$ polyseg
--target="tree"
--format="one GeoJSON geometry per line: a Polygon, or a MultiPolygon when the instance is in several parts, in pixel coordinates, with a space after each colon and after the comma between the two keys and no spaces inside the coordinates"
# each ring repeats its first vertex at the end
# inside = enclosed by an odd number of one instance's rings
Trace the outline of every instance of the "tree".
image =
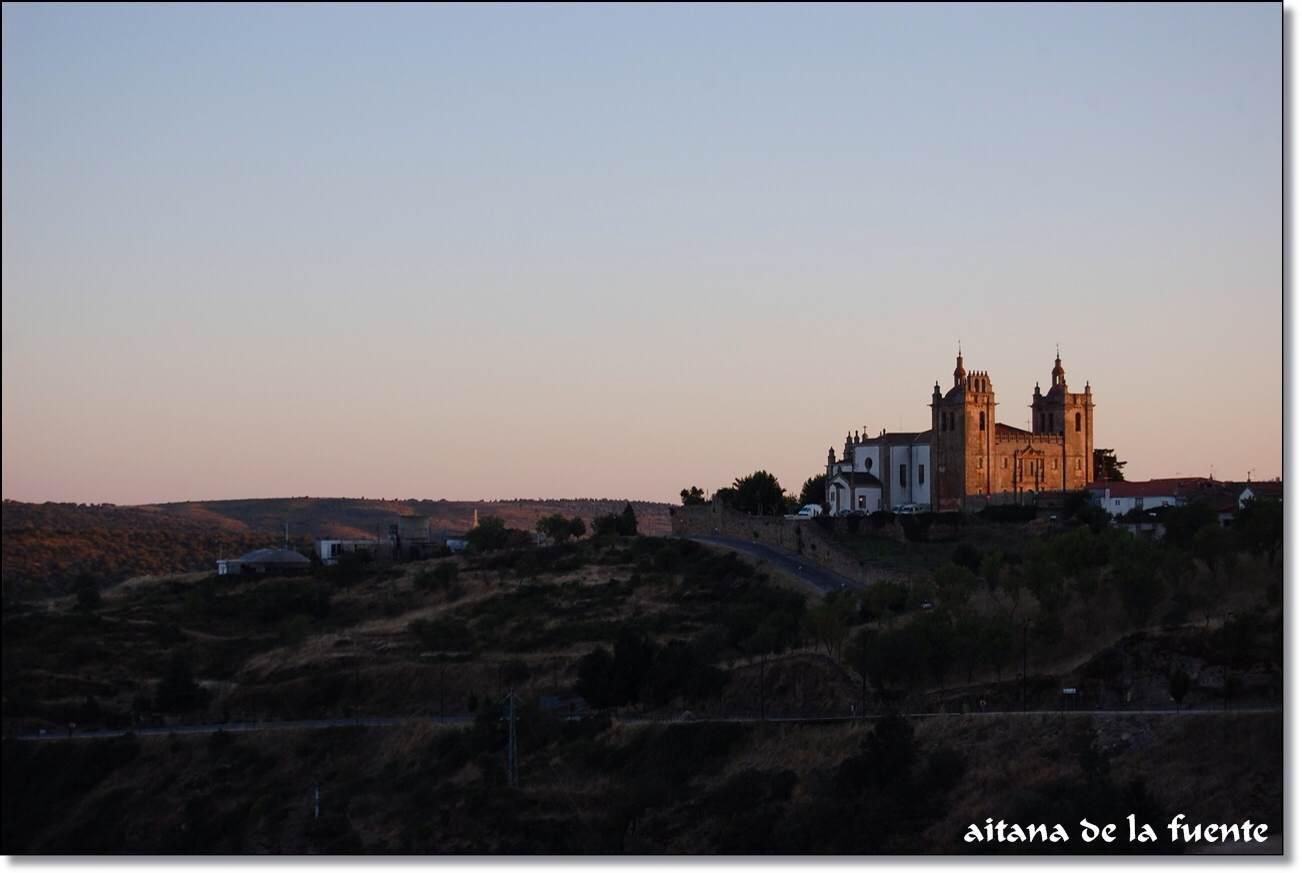
{"type": "Polygon", "coordinates": [[[619,517],[618,533],[623,536],[636,536],[638,532],[638,524],[636,514],[630,502],[627,502],[619,517]]]}
{"type": "Polygon", "coordinates": [[[510,534],[504,520],[496,516],[489,516],[480,520],[479,524],[467,533],[466,538],[468,544],[474,551],[490,551],[505,548],[510,540],[510,534]]]}
{"type": "Polygon", "coordinates": [[[942,611],[934,611],[915,623],[912,631],[920,635],[927,668],[933,680],[942,687],[955,658],[956,650],[953,625],[948,614],[942,611]]]}
{"type": "Polygon", "coordinates": [[[1033,549],[1023,565],[1022,571],[1026,586],[1039,603],[1042,609],[1049,613],[1056,613],[1063,604],[1065,591],[1065,581],[1057,564],[1049,560],[1043,549],[1033,549]]]}
{"type": "Polygon", "coordinates": [[[609,651],[603,647],[598,647],[580,659],[577,668],[577,679],[574,690],[594,707],[603,708],[615,705],[614,678],[614,659],[609,651]]]}
{"type": "Polygon", "coordinates": [[[934,578],[942,603],[948,606],[960,606],[968,602],[979,581],[977,576],[967,568],[954,563],[940,565],[934,573],[934,578]]]}
{"type": "Polygon", "coordinates": [[[824,646],[829,657],[837,658],[849,633],[849,623],[852,616],[853,606],[846,597],[838,597],[832,594],[806,613],[804,623],[806,633],[824,646]]]}
{"type": "Polygon", "coordinates": [[[1176,668],[1170,675],[1169,680],[1168,689],[1172,698],[1176,703],[1178,712],[1183,700],[1190,689],[1191,684],[1191,680],[1188,674],[1181,668],[1176,668]]]}
{"type": "Polygon", "coordinates": [[[1140,544],[1144,541],[1136,541],[1126,553],[1120,556],[1113,566],[1113,578],[1128,616],[1134,626],[1143,626],[1156,606],[1162,599],[1164,588],[1163,580],[1154,557],[1140,544]]]}
{"type": "Polygon", "coordinates": [[[584,521],[581,517],[576,516],[569,520],[569,532],[571,536],[577,539],[584,537],[587,532],[587,527],[584,521]]]}
{"type": "Polygon", "coordinates": [[[1157,511],[1157,517],[1165,527],[1164,544],[1185,548],[1191,548],[1197,533],[1208,526],[1218,526],[1217,514],[1208,504],[1201,502],[1192,502],[1184,505],[1160,507],[1157,511]]]}
{"type": "Polygon", "coordinates": [[[916,753],[913,728],[907,719],[897,713],[891,713],[878,720],[873,729],[865,738],[861,747],[870,776],[879,786],[899,785],[909,780],[916,753]]]}
{"type": "Polygon", "coordinates": [[[702,505],[706,503],[704,492],[700,487],[692,486],[688,489],[684,489],[680,491],[681,503],[685,506],[702,505]]]}
{"type": "Polygon", "coordinates": [[[619,534],[620,524],[619,516],[615,514],[607,514],[594,517],[592,525],[593,536],[615,536],[619,534]]]}
{"type": "Polygon", "coordinates": [[[614,657],[612,667],[612,687],[614,700],[617,705],[634,702],[640,698],[642,686],[656,655],[656,645],[644,635],[630,628],[623,628],[614,643],[614,657]]]}
{"type": "Polygon", "coordinates": [[[859,629],[851,638],[845,649],[845,659],[851,668],[860,676],[861,684],[861,694],[860,717],[867,715],[867,689],[869,678],[869,672],[872,665],[877,645],[876,634],[870,629],[865,627],[859,629]]]}
{"type": "Polygon", "coordinates": [[[781,514],[785,508],[785,494],[776,477],[764,470],[760,470],[745,477],[736,479],[732,487],[734,494],[732,498],[735,502],[735,508],[756,515],[781,514]]]}
{"type": "Polygon", "coordinates": [[[189,663],[183,653],[177,651],[172,653],[163,677],[156,690],[156,705],[158,710],[165,712],[186,712],[206,704],[208,696],[207,690],[197,684],[193,677],[189,663]]]}
{"type": "Polygon", "coordinates": [[[799,502],[801,506],[812,504],[823,506],[826,500],[826,490],[827,475],[822,473],[805,480],[800,493],[799,502]]]}
{"type": "Polygon", "coordinates": [[[572,536],[572,521],[559,514],[555,514],[541,517],[536,524],[536,530],[555,543],[563,543],[572,536]]]}
{"type": "Polygon", "coordinates": [[[1256,554],[1268,554],[1269,565],[1274,566],[1277,553],[1283,542],[1283,503],[1277,500],[1252,499],[1235,516],[1233,528],[1241,545],[1256,554]]]}
{"type": "Polygon", "coordinates": [[[1012,657],[1015,644],[1014,634],[1010,625],[1002,620],[994,619],[986,626],[982,641],[984,652],[991,667],[995,669],[998,681],[1002,681],[1002,671],[1012,657]]]}
{"type": "Polygon", "coordinates": [[[1114,449],[1095,448],[1093,453],[1094,481],[1125,481],[1123,469],[1128,462],[1117,459],[1114,449]]]}
{"type": "Polygon", "coordinates": [[[760,676],[759,689],[760,719],[766,718],[766,670],[768,657],[773,654],[779,654],[787,648],[787,635],[778,617],[771,613],[759,626],[743,645],[743,650],[752,655],[760,655],[760,676]]]}

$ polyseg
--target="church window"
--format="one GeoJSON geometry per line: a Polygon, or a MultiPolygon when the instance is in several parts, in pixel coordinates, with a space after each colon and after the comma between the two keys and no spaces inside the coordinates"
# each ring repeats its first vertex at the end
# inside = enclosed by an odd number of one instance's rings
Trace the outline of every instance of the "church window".
{"type": "Polygon", "coordinates": [[[1082,462],[1080,458],[1076,459],[1076,469],[1079,473],[1082,467],[1082,462]]]}
{"type": "Polygon", "coordinates": [[[979,428],[982,432],[986,429],[986,421],[985,412],[983,411],[979,413],[979,428]]]}
{"type": "Polygon", "coordinates": [[[871,457],[867,457],[865,460],[865,470],[870,471],[872,470],[873,461],[871,457]]]}
{"type": "Polygon", "coordinates": [[[1081,428],[1081,416],[1078,411],[1075,415],[1075,428],[1076,432],[1080,432],[1081,428]]]}
{"type": "Polygon", "coordinates": [[[1052,412],[1048,414],[1048,419],[1049,425],[1048,430],[1053,432],[1054,426],[1054,416],[1052,412]]]}
{"type": "Polygon", "coordinates": [[[900,487],[907,487],[908,482],[907,473],[907,464],[901,464],[899,468],[900,487]]]}
{"type": "Polygon", "coordinates": [[[1006,457],[1002,459],[1002,468],[1007,470],[1008,466],[1008,457],[1007,459],[1006,457]]]}
{"type": "Polygon", "coordinates": [[[979,469],[983,468],[983,457],[978,456],[977,461],[977,468],[979,469]]]}
{"type": "Polygon", "coordinates": [[[918,467],[918,485],[925,485],[925,465],[920,464],[918,467]]]}
{"type": "Polygon", "coordinates": [[[1058,468],[1058,462],[1055,458],[1052,462],[1052,470],[1057,472],[1058,468]]]}

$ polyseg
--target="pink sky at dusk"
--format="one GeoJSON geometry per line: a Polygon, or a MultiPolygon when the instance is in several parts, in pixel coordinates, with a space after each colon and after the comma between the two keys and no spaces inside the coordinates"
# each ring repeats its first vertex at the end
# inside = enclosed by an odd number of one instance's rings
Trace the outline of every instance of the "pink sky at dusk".
{"type": "Polygon", "coordinates": [[[1057,342],[1072,390],[1094,389],[1098,446],[1115,448],[1132,478],[1196,475],[1267,478],[1282,474],[1280,10],[1251,6],[850,8],[418,7],[360,8],[4,7],[3,116],[3,496],[8,499],[130,503],[291,495],[443,498],[594,497],[671,500],[689,484],[712,490],[761,467],[795,491],[851,429],[926,430],[932,382],[947,384],[960,338],[968,368],[990,372],[1003,422],[1025,427],[1033,384],[1047,385],[1057,342]]]}

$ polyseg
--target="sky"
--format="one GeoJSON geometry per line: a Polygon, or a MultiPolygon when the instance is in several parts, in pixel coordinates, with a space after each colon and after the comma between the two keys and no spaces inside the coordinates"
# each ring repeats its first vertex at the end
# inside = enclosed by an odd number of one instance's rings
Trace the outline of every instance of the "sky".
{"type": "Polygon", "coordinates": [[[298,495],[409,498],[610,497],[672,501],[689,484],[711,490],[762,467],[795,492],[852,429],[926,430],[932,383],[948,384],[960,340],[967,368],[989,371],[1003,422],[1026,427],[1034,382],[1046,387],[1059,344],[1070,390],[1094,390],[1097,446],[1115,448],[1131,479],[1180,475],[1268,478],[1282,473],[1281,8],[1273,3],[1220,5],[510,6],[3,6],[3,496],[8,499],[124,503],[298,495]]]}

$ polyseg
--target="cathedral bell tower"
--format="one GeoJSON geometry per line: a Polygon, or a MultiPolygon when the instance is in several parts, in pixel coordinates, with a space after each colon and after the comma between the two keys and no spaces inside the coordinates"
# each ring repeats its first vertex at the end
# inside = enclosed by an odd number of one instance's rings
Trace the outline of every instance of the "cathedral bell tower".
{"type": "Polygon", "coordinates": [[[932,388],[932,438],[934,474],[932,478],[932,505],[939,511],[962,509],[967,495],[983,496],[991,494],[992,474],[991,463],[995,425],[995,396],[989,376],[985,371],[967,371],[960,348],[953,374],[953,386],[942,397],[938,382],[932,388]]]}
{"type": "Polygon", "coordinates": [[[1065,491],[1082,489],[1092,480],[1093,464],[1092,390],[1087,383],[1084,393],[1070,393],[1059,349],[1056,354],[1050,376],[1051,384],[1047,393],[1042,394],[1038,382],[1033,393],[1031,408],[1031,429],[1033,433],[1061,437],[1061,444],[1054,453],[1058,457],[1052,460],[1046,475],[1045,487],[1065,491]]]}

